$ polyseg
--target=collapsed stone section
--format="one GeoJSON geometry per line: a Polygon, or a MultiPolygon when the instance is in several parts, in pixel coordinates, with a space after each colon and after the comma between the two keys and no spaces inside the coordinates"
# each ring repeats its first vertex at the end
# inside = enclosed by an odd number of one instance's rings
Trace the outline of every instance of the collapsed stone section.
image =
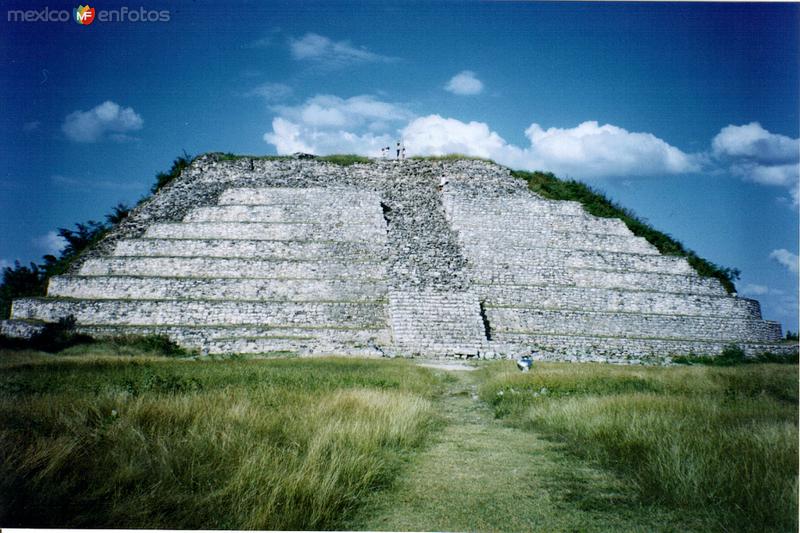
{"type": "Polygon", "coordinates": [[[664,256],[619,221],[591,216],[577,203],[548,201],[528,191],[525,183],[494,164],[477,161],[381,161],[345,167],[304,159],[226,161],[203,155],[177,179],[134,210],[126,220],[73,264],[68,275],[51,278],[48,297],[14,301],[13,320],[3,323],[2,333],[24,336],[44,321],[53,321],[70,314],[77,318],[80,330],[99,335],[126,333],[165,334],[185,345],[211,353],[269,353],[510,357],[535,351],[542,357],[623,361],[657,359],[673,354],[715,354],[734,341],[750,352],[779,350],[780,325],[762,320],[758,301],[729,296],[715,279],[699,277],[683,258],[664,256]]]}

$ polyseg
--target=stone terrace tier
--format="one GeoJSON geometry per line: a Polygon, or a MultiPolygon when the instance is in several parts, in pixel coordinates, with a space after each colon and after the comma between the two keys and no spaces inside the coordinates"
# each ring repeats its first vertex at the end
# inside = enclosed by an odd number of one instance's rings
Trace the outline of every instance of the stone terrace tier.
{"type": "Polygon", "coordinates": [[[781,341],[780,325],[762,320],[758,301],[729,296],[716,279],[699,277],[685,259],[660,255],[656,248],[630,232],[621,221],[595,217],[575,208],[573,204],[549,201],[521,188],[504,194],[487,194],[467,179],[451,179],[442,192],[445,209],[469,263],[472,283],[483,308],[490,345],[501,351],[534,351],[541,357],[560,357],[645,358],[684,353],[719,353],[726,344],[737,343],[754,353],[781,341]]]}
{"type": "Polygon", "coordinates": [[[219,205],[189,209],[182,221],[150,224],[139,238],[119,239],[111,256],[86,259],[76,274],[51,278],[47,298],[14,301],[14,318],[38,321],[54,321],[71,314],[83,330],[94,334],[162,333],[207,353],[336,353],[380,356],[378,345],[388,345],[390,336],[387,321],[386,226],[377,194],[350,188],[272,188],[228,188],[219,198],[219,205]]]}

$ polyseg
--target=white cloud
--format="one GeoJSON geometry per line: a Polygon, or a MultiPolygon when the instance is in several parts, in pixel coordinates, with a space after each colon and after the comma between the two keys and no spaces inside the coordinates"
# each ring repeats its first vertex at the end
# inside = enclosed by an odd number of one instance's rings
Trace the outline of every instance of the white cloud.
{"type": "Polygon", "coordinates": [[[394,139],[403,138],[409,155],[436,155],[458,153],[489,158],[510,167],[551,171],[563,177],[591,178],[671,175],[698,172],[727,158],[732,173],[748,172],[764,184],[791,184],[790,189],[797,195],[796,165],[780,162],[790,157],[786,137],[775,136],[757,126],[726,128],[712,141],[714,153],[689,154],[648,132],[632,132],[618,126],[588,120],[572,128],[545,127],[533,122],[525,131],[528,145],[511,144],[484,122],[466,122],[434,114],[416,117],[402,104],[383,101],[371,95],[361,95],[345,99],[331,95],[316,95],[297,106],[273,106],[277,115],[272,123],[272,130],[264,135],[264,141],[275,145],[280,154],[300,151],[316,153],[349,152],[367,155],[378,155],[382,146],[394,145],[394,139]],[[776,144],[756,157],[756,148],[764,138],[776,144]]]}
{"type": "Polygon", "coordinates": [[[457,153],[489,158],[515,168],[549,170],[558,174],[585,177],[673,174],[698,170],[699,165],[694,158],[651,134],[631,132],[613,125],[600,125],[596,122],[586,122],[569,129],[552,128],[545,130],[535,122],[525,131],[531,145],[523,147],[510,144],[483,122],[464,122],[434,114],[415,118],[405,105],[382,101],[370,95],[360,95],[345,99],[331,95],[317,95],[296,106],[274,106],[277,116],[273,119],[271,131],[264,134],[264,140],[275,146],[278,153],[308,152],[317,154],[339,152],[378,155],[381,147],[394,144],[395,139],[402,138],[410,155],[437,155],[457,153]]]}
{"type": "Polygon", "coordinates": [[[719,162],[728,166],[731,173],[745,180],[765,185],[787,187],[795,205],[800,204],[800,139],[793,139],[783,135],[771,133],[756,122],[740,126],[730,125],[722,129],[712,140],[712,152],[719,162]]]}
{"type": "Polygon", "coordinates": [[[674,174],[698,171],[699,166],[692,156],[683,152],[650,133],[630,132],[620,127],[608,124],[602,125],[595,121],[586,121],[574,128],[550,128],[546,130],[534,123],[524,132],[531,142],[528,152],[531,163],[540,163],[536,166],[559,173],[565,173],[587,177],[674,174]]]}
{"type": "Polygon", "coordinates": [[[5,268],[13,268],[14,264],[13,262],[5,259],[0,259],[0,276],[5,268]]]}
{"type": "Polygon", "coordinates": [[[255,96],[260,97],[269,103],[271,103],[283,100],[287,98],[292,94],[293,90],[290,86],[280,83],[267,82],[252,89],[245,93],[245,96],[255,96]]]}
{"type": "Polygon", "coordinates": [[[798,255],[792,253],[785,249],[777,249],[770,252],[769,258],[776,261],[785,267],[791,272],[797,274],[800,270],[798,255]]]}
{"type": "Polygon", "coordinates": [[[69,139],[75,142],[90,143],[99,141],[108,138],[120,142],[134,139],[125,133],[142,129],[143,119],[131,107],[124,108],[111,101],[107,101],[88,111],[76,111],[67,115],[61,129],[69,139]]]}
{"type": "Polygon", "coordinates": [[[323,128],[354,128],[365,126],[371,129],[379,129],[390,122],[410,119],[412,115],[403,105],[381,101],[370,95],[360,95],[345,99],[331,95],[317,95],[296,106],[277,106],[273,109],[281,116],[296,122],[309,126],[323,128]]]}
{"type": "Polygon", "coordinates": [[[363,47],[355,47],[348,41],[334,41],[327,37],[314,33],[308,33],[298,39],[290,38],[289,45],[291,54],[294,59],[316,62],[325,66],[338,67],[358,63],[386,61],[390,61],[394,59],[375,53],[363,47]]]}
{"type": "Polygon", "coordinates": [[[33,239],[33,244],[42,251],[47,254],[57,255],[67,244],[66,240],[54,231],[50,231],[46,234],[33,239]]]}
{"type": "Polygon", "coordinates": [[[489,158],[495,158],[508,148],[507,142],[495,132],[491,131],[487,124],[479,122],[473,122],[465,123],[455,119],[442,117],[438,115],[429,115],[412,120],[402,131],[402,137],[409,151],[416,155],[442,155],[450,153],[458,153],[489,158]]]}
{"type": "Polygon", "coordinates": [[[283,154],[302,152],[318,154],[333,153],[354,153],[378,156],[382,147],[388,146],[396,136],[396,126],[402,122],[410,119],[412,115],[403,105],[381,101],[370,95],[360,95],[345,99],[330,95],[317,95],[296,106],[277,106],[273,108],[279,115],[273,119],[271,131],[264,134],[264,140],[275,146],[278,153],[283,154]]]}
{"type": "Polygon", "coordinates": [[[474,72],[469,70],[464,70],[452,77],[445,87],[445,90],[458,95],[473,95],[480,94],[483,90],[483,83],[476,77],[474,72]]]}
{"type": "Polygon", "coordinates": [[[437,115],[431,115],[414,120],[403,131],[403,136],[411,152],[415,154],[439,154],[454,152],[490,158],[512,167],[545,170],[559,174],[586,177],[627,176],[682,173],[700,170],[694,158],[651,134],[631,132],[613,125],[600,125],[594,121],[585,122],[574,128],[550,128],[546,130],[534,122],[525,132],[531,144],[525,148],[509,144],[486,124],[479,122],[466,123],[437,115]]]}
{"type": "Polygon", "coordinates": [[[743,158],[762,164],[777,165],[796,162],[800,156],[800,139],[794,139],[778,134],[774,134],[766,130],[757,122],[739,126],[730,125],[721,129],[712,141],[712,148],[715,155],[724,157],[743,158]]]}

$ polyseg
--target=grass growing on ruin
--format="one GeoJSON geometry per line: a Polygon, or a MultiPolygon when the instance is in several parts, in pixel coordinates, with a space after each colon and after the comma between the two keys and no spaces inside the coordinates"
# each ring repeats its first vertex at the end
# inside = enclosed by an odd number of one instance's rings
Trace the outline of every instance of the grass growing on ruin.
{"type": "Polygon", "coordinates": [[[419,161],[450,161],[469,160],[482,161],[494,163],[491,159],[475,156],[466,155],[458,153],[450,153],[452,154],[424,156],[413,156],[409,159],[419,161]]]}
{"type": "Polygon", "coordinates": [[[356,164],[364,164],[373,162],[370,158],[353,154],[335,154],[333,155],[321,156],[317,158],[322,161],[342,166],[350,166],[356,164]]]}
{"type": "Polygon", "coordinates": [[[644,500],[687,510],[702,508],[714,518],[713,529],[740,530],[797,530],[798,414],[798,366],[765,364],[730,367],[691,367],[647,368],[584,364],[536,364],[530,373],[519,373],[510,362],[486,368],[480,397],[494,407],[495,414],[515,426],[539,432],[565,443],[574,454],[610,468],[631,481],[644,500]]]}
{"type": "Polygon", "coordinates": [[[390,485],[407,454],[423,443],[436,421],[430,404],[443,380],[406,362],[327,359],[197,361],[98,355],[81,357],[47,356],[33,352],[0,352],[0,521],[4,526],[244,529],[330,529],[355,509],[366,493],[390,485]]]}

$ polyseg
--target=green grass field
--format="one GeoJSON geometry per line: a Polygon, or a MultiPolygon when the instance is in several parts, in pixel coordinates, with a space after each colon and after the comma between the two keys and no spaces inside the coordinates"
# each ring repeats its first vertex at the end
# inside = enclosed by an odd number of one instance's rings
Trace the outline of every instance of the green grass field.
{"type": "Polygon", "coordinates": [[[0,351],[0,525],[8,527],[86,527],[242,529],[307,529],[547,531],[791,531],[797,529],[797,365],[755,364],[732,367],[622,367],[593,364],[538,364],[531,373],[520,374],[509,361],[482,363],[474,373],[425,368],[407,360],[307,359],[237,359],[216,361],[157,357],[153,351],[104,343],[74,347],[55,355],[26,351],[0,351]]]}
{"type": "Polygon", "coordinates": [[[481,394],[483,400],[493,406],[495,414],[516,426],[540,432],[567,445],[573,455],[599,463],[631,481],[644,501],[661,503],[674,508],[703,509],[715,530],[768,530],[789,531],[797,529],[798,451],[798,365],[759,364],[725,368],[709,367],[622,367],[592,364],[579,365],[565,364],[538,365],[533,372],[521,373],[507,364],[486,368],[481,394]]]}

